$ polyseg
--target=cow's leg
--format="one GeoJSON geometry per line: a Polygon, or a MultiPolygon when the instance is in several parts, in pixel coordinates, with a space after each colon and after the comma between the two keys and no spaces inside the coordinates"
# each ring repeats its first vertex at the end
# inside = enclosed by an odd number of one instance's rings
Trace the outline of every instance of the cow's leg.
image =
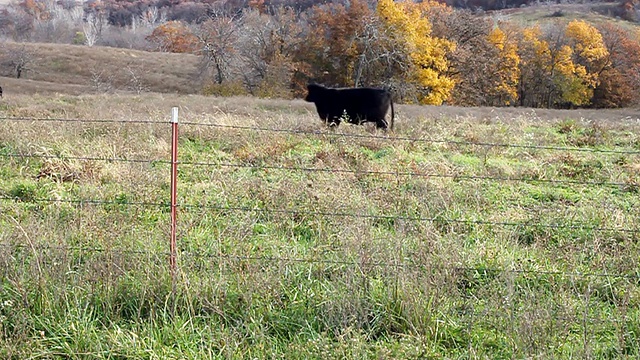
{"type": "Polygon", "coordinates": [[[328,122],[327,121],[328,126],[333,128],[333,127],[337,128],[340,124],[341,122],[340,118],[336,117],[331,117],[333,118],[330,118],[328,122]]]}
{"type": "Polygon", "coordinates": [[[381,119],[377,119],[376,122],[376,127],[379,129],[385,129],[385,131],[388,127],[388,125],[387,121],[383,118],[381,119]]]}

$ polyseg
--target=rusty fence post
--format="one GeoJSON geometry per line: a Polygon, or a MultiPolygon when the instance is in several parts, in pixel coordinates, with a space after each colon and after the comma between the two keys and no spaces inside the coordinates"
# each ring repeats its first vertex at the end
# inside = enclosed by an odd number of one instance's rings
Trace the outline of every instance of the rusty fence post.
{"type": "Polygon", "coordinates": [[[172,279],[175,285],[175,282],[177,263],[176,257],[177,253],[177,206],[177,168],[178,160],[177,162],[178,152],[178,107],[173,107],[171,114],[172,135],[171,150],[171,183],[170,187],[171,197],[171,205],[170,203],[171,211],[171,220],[170,249],[169,260],[172,279]]]}

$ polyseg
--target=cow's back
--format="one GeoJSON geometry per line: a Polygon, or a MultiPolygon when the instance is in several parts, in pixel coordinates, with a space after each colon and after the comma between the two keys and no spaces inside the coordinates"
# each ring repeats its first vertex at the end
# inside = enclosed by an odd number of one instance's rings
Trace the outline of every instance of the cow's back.
{"type": "Polygon", "coordinates": [[[342,102],[347,112],[356,112],[362,116],[371,117],[375,117],[380,115],[380,108],[385,102],[385,97],[386,91],[382,89],[370,88],[347,88],[341,89],[343,93],[342,102]]]}

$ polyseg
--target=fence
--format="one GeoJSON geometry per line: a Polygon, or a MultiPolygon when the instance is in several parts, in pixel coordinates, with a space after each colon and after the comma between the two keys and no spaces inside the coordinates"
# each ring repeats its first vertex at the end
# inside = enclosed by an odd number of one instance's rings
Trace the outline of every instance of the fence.
{"type": "MultiPolygon", "coordinates": [[[[625,182],[595,181],[513,177],[450,174],[397,171],[381,171],[285,166],[278,166],[217,162],[179,161],[177,157],[178,145],[178,108],[173,108],[170,122],[172,130],[171,160],[159,159],[132,159],[112,157],[78,156],[69,156],[3,152],[0,156],[7,158],[55,159],[148,164],[172,164],[171,179],[170,203],[158,202],[125,202],[126,206],[161,207],[170,206],[172,226],[169,254],[174,254],[170,259],[170,266],[175,267],[175,230],[177,226],[175,210],[179,208],[227,210],[229,211],[277,213],[289,215],[299,215],[380,219],[488,225],[514,227],[518,226],[557,229],[562,228],[596,231],[621,232],[633,234],[640,233],[639,229],[632,229],[591,226],[583,224],[553,224],[451,219],[397,216],[398,215],[378,215],[336,212],[315,212],[279,209],[260,209],[244,207],[228,207],[193,204],[178,204],[176,195],[177,189],[177,165],[225,168],[247,168],[299,172],[315,172],[342,173],[379,176],[384,175],[399,177],[448,178],[456,180],[483,180],[499,182],[512,182],[545,183],[561,185],[579,185],[613,187],[638,186],[638,184],[625,182]]],[[[620,150],[574,147],[513,144],[404,137],[397,137],[302,130],[189,122],[182,122],[182,126],[207,127],[258,132],[267,132],[330,137],[373,139],[389,142],[418,142],[464,146],[475,146],[491,148],[512,148],[534,150],[631,155],[640,155],[639,150],[620,150]]],[[[50,122],[73,123],[161,125],[167,123],[155,121],[132,120],[89,119],[21,117],[0,117],[0,121],[10,122],[50,122]]],[[[30,199],[35,202],[69,203],[81,205],[112,204],[124,205],[119,201],[111,201],[96,199],[30,199]]],[[[587,276],[602,276],[629,277],[624,274],[591,274],[587,276]]],[[[17,198],[5,195],[0,196],[0,200],[11,201],[17,198]]],[[[493,271],[511,271],[520,272],[520,270],[491,269],[493,271]]],[[[303,259],[288,259],[288,261],[308,261],[303,259]]],[[[550,272],[554,274],[562,274],[558,272],[550,272]]],[[[567,273],[572,276],[579,274],[567,273]]]]}
{"type": "MultiPolygon", "coordinates": [[[[640,278],[638,270],[618,273],[588,271],[539,270],[534,268],[508,268],[423,262],[410,256],[399,257],[392,261],[372,260],[367,254],[357,259],[320,258],[317,256],[258,255],[215,252],[181,247],[178,211],[195,213],[212,210],[224,218],[231,217],[230,212],[253,218],[257,213],[270,217],[279,216],[284,218],[348,218],[374,222],[485,226],[490,228],[532,229],[532,231],[577,230],[610,234],[612,238],[624,233],[634,243],[640,230],[636,227],[596,225],[584,222],[545,222],[531,218],[522,221],[403,215],[397,212],[369,213],[255,206],[180,202],[178,197],[181,188],[177,178],[182,169],[200,168],[254,170],[300,174],[301,173],[347,174],[357,176],[429,179],[448,179],[452,181],[484,181],[492,183],[548,184],[570,188],[572,186],[635,190],[639,185],[628,181],[550,179],[420,171],[383,171],[234,162],[179,160],[177,108],[172,111],[171,122],[119,121],[105,119],[28,118],[0,117],[1,122],[43,122],[111,124],[110,123],[171,126],[171,159],[73,156],[16,152],[8,148],[0,149],[0,158],[22,161],[34,159],[170,166],[170,189],[166,200],[134,201],[123,199],[22,197],[0,188],[0,203],[8,204],[22,201],[33,204],[67,204],[72,206],[116,206],[116,207],[160,208],[164,213],[169,212],[166,253],[142,249],[110,249],[92,246],[51,245],[50,244],[1,244],[10,251],[21,248],[35,252],[55,251],[63,252],[104,253],[109,252],[153,256],[167,260],[174,280],[182,267],[191,268],[199,259],[217,259],[216,267],[223,262],[248,262],[261,264],[290,263],[357,268],[366,277],[376,278],[373,268],[383,268],[382,272],[397,279],[396,280],[417,284],[419,281],[406,280],[412,277],[433,285],[443,285],[438,276],[455,282],[455,286],[463,294],[462,304],[449,311],[462,316],[470,329],[484,321],[527,314],[528,317],[543,313],[562,325],[579,323],[583,328],[584,354],[588,354],[596,339],[587,339],[592,323],[616,323],[621,330],[617,334],[619,341],[638,345],[638,339],[628,338],[636,319],[626,316],[628,300],[634,297],[640,278]],[[535,290],[527,289],[528,299],[518,298],[517,292],[511,289],[521,276],[545,279],[550,284],[569,283],[585,302],[584,313],[577,314],[574,309],[561,306],[562,296],[555,302],[536,304],[535,290]],[[590,310],[589,303],[594,293],[601,297],[611,296],[616,304],[626,303],[616,315],[607,319],[602,309],[590,310]],[[498,295],[476,291],[483,283],[496,281],[508,289],[498,295]],[[484,310],[475,303],[481,293],[494,300],[505,302],[497,308],[486,307],[484,310]],[[398,280],[398,275],[390,275],[401,270],[409,276],[407,279],[398,280]],[[603,295],[602,292],[609,291],[610,295],[603,295]]],[[[599,149],[593,147],[566,147],[434,139],[185,122],[180,122],[181,127],[210,128],[216,131],[262,132],[327,138],[377,140],[385,143],[399,142],[589,154],[640,156],[640,150],[599,149]]],[[[522,339],[527,329],[517,320],[522,339]]],[[[516,326],[500,323],[502,327],[516,326]]]]}

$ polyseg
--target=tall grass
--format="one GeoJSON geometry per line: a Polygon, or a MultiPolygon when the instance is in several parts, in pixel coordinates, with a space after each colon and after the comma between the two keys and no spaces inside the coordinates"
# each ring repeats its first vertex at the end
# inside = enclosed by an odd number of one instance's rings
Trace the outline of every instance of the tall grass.
{"type": "Polygon", "coordinates": [[[288,358],[293,359],[398,358],[637,358],[640,345],[638,214],[638,129],[635,122],[617,119],[618,112],[603,112],[591,119],[569,112],[550,113],[545,119],[529,111],[416,107],[400,107],[396,133],[386,134],[368,127],[342,126],[334,133],[321,126],[309,105],[298,101],[189,97],[152,94],[146,97],[104,96],[10,98],[2,116],[53,117],[120,120],[115,123],[99,123],[1,120],[5,130],[0,135],[0,272],[0,353],[3,358],[288,358]],[[169,111],[172,104],[180,105],[179,194],[179,271],[173,280],[168,267],[169,165],[168,160],[170,138],[169,111]],[[161,125],[133,123],[128,120],[162,121],[161,125]],[[88,157],[149,162],[95,160],[88,157]],[[81,199],[99,202],[67,202],[81,199]]]}

